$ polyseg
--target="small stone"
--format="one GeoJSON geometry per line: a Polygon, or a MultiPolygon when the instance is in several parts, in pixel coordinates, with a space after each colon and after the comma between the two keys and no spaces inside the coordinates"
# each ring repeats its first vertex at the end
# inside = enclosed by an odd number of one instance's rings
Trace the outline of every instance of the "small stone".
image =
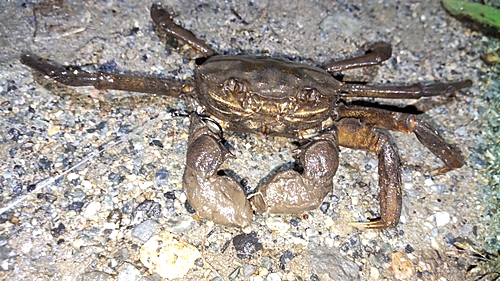
{"type": "Polygon", "coordinates": [[[156,140],[156,138],[154,141],[153,139],[149,145],[152,146],[156,146],[162,148],[164,147],[161,141],[160,140],[156,140]]]}
{"type": "Polygon", "coordinates": [[[86,281],[109,281],[114,280],[113,276],[107,273],[98,271],[93,271],[91,272],[83,273],[78,276],[77,280],[86,281]]]}
{"type": "Polygon", "coordinates": [[[336,249],[322,246],[318,246],[308,251],[307,256],[307,260],[311,268],[318,274],[328,274],[331,279],[335,280],[357,280],[359,277],[359,266],[355,262],[351,261],[344,256],[336,249]]]}
{"type": "Polygon", "coordinates": [[[120,222],[122,218],[122,213],[120,209],[114,209],[108,214],[107,218],[107,222],[115,224],[120,222]]]}
{"type": "Polygon", "coordinates": [[[297,227],[301,221],[302,220],[298,218],[294,218],[290,220],[290,224],[295,227],[297,227]]]}
{"type": "Polygon", "coordinates": [[[281,278],[279,274],[277,273],[271,273],[267,276],[266,281],[281,281],[281,278]]]}
{"type": "Polygon", "coordinates": [[[173,200],[177,199],[176,198],[175,193],[172,191],[166,191],[168,192],[164,193],[165,198],[173,200]]]}
{"type": "Polygon", "coordinates": [[[158,227],[158,223],[152,220],[146,220],[138,225],[132,230],[131,235],[137,238],[143,242],[147,242],[156,231],[158,227]]]}
{"type": "Polygon", "coordinates": [[[440,227],[445,225],[449,223],[450,219],[450,214],[447,212],[437,212],[435,215],[436,223],[437,227],[440,227]]]}
{"type": "Polygon", "coordinates": [[[434,181],[430,178],[428,178],[424,180],[424,185],[428,186],[432,186],[434,183],[434,181]]]}
{"type": "Polygon", "coordinates": [[[282,265],[289,263],[294,257],[294,255],[293,250],[286,250],[280,257],[280,261],[282,265]]]}
{"type": "Polygon", "coordinates": [[[274,217],[270,216],[266,221],[266,225],[270,230],[275,231],[281,235],[283,235],[288,232],[290,228],[290,224],[283,221],[282,218],[278,217],[274,217]]]}
{"type": "Polygon", "coordinates": [[[66,232],[66,228],[64,224],[60,223],[59,224],[56,228],[54,228],[51,230],[53,237],[57,238],[58,237],[66,232]]]}
{"type": "Polygon", "coordinates": [[[199,258],[201,258],[201,253],[193,246],[182,241],[180,237],[174,235],[166,231],[164,231],[150,238],[140,249],[140,259],[143,264],[152,271],[167,279],[182,278],[191,268],[195,267],[195,261],[199,258]]]}
{"type": "Polygon", "coordinates": [[[254,265],[249,264],[245,264],[244,266],[243,264],[243,276],[244,278],[248,278],[255,273],[258,267],[254,265]]]}
{"type": "Polygon", "coordinates": [[[328,202],[324,202],[320,205],[320,209],[325,215],[330,207],[330,203],[328,202]]]}
{"type": "Polygon", "coordinates": [[[0,247],[1,247],[5,246],[8,242],[9,240],[9,236],[4,234],[3,234],[1,235],[0,236],[0,247]]]}
{"type": "Polygon", "coordinates": [[[263,249],[263,245],[259,242],[255,232],[252,232],[248,234],[243,233],[238,235],[233,238],[233,244],[237,252],[237,257],[243,260],[246,260],[251,258],[253,254],[263,249]]]}
{"type": "Polygon", "coordinates": [[[131,218],[133,222],[137,222],[141,221],[145,218],[150,218],[159,217],[161,214],[161,208],[160,204],[152,200],[145,200],[139,204],[134,210],[132,214],[131,218]]]}
{"type": "Polygon", "coordinates": [[[47,130],[48,137],[49,136],[53,136],[60,132],[60,126],[56,125],[50,125],[47,130]]]}
{"type": "Polygon", "coordinates": [[[405,247],[405,251],[406,253],[410,253],[414,252],[414,248],[410,245],[408,243],[405,247]]]}
{"type": "Polygon", "coordinates": [[[407,280],[411,278],[415,273],[415,267],[414,265],[405,253],[400,252],[396,252],[391,255],[391,256],[393,272],[394,272],[395,276],[398,280],[407,280]]]}
{"type": "Polygon", "coordinates": [[[129,263],[124,263],[120,269],[120,270],[117,277],[117,281],[135,281],[139,279],[142,276],[140,272],[136,267],[129,263]]]}
{"type": "Polygon", "coordinates": [[[83,214],[84,217],[87,218],[91,218],[93,217],[100,211],[101,207],[101,203],[96,201],[92,201],[94,202],[89,203],[86,208],[83,214]]]}
{"type": "Polygon", "coordinates": [[[192,226],[195,221],[192,217],[192,216],[187,215],[183,215],[178,217],[174,217],[166,222],[169,227],[169,231],[176,233],[183,233],[189,230],[192,226]]]}
{"type": "Polygon", "coordinates": [[[328,216],[324,218],[324,222],[326,227],[329,228],[333,226],[334,224],[334,222],[332,218],[328,216]]]}
{"type": "Polygon", "coordinates": [[[75,173],[70,173],[67,175],[67,179],[70,181],[71,181],[75,180],[79,178],[79,175],[75,173]]]}
{"type": "Polygon", "coordinates": [[[375,267],[371,267],[370,270],[370,279],[373,280],[380,280],[379,275],[380,277],[380,273],[379,270],[375,267]]]}
{"type": "Polygon", "coordinates": [[[240,273],[241,269],[241,267],[239,267],[237,268],[229,274],[228,278],[230,279],[228,280],[233,280],[237,278],[240,273]]]}
{"type": "MultiPolygon", "coordinates": [[[[155,176],[157,186],[167,186],[168,184],[169,173],[167,169],[163,168],[159,168],[161,169],[158,169],[155,176]]],[[[174,197],[175,199],[175,194],[174,197]]]]}
{"type": "Polygon", "coordinates": [[[84,205],[84,202],[76,201],[78,202],[71,202],[73,203],[69,204],[68,209],[69,211],[73,211],[80,212],[82,209],[84,205]]]}

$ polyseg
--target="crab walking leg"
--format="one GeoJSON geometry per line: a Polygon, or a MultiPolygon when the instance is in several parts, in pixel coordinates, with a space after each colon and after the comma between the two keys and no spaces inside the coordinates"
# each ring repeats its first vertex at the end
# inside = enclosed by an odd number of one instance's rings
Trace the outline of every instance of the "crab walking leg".
{"type": "Polygon", "coordinates": [[[170,35],[178,39],[183,41],[204,54],[207,57],[213,56],[217,53],[212,49],[205,43],[201,40],[196,37],[193,33],[176,24],[172,21],[170,13],[161,6],[162,5],[154,4],[151,7],[151,17],[155,23],[170,35]]]}
{"type": "Polygon", "coordinates": [[[364,67],[378,65],[384,61],[390,58],[392,54],[392,49],[391,45],[385,42],[376,42],[367,46],[366,54],[356,57],[338,61],[326,64],[320,67],[330,72],[340,72],[346,70],[364,67]]]}
{"type": "Polygon", "coordinates": [[[300,160],[304,171],[300,172],[291,169],[278,172],[267,181],[258,187],[258,191],[255,196],[250,199],[259,213],[296,213],[317,208],[322,203],[325,196],[332,191],[333,184],[332,179],[338,167],[338,150],[337,132],[334,128],[318,136],[313,138],[310,142],[300,147],[300,160]]]}
{"type": "Polygon", "coordinates": [[[223,225],[240,227],[246,232],[250,230],[253,214],[252,209],[240,184],[233,178],[226,176],[217,175],[218,168],[230,154],[228,150],[221,143],[220,136],[214,133],[196,114],[192,114],[185,172],[183,178],[183,188],[189,203],[198,213],[202,217],[223,225]]]}
{"type": "Polygon", "coordinates": [[[383,98],[400,99],[404,98],[413,99],[418,99],[422,97],[438,96],[472,86],[472,80],[463,80],[465,81],[460,81],[445,83],[435,83],[426,85],[418,83],[405,86],[389,86],[375,85],[353,84],[344,83],[341,87],[341,91],[347,93],[347,97],[364,97],[383,98]]]}
{"type": "Polygon", "coordinates": [[[369,228],[383,228],[397,225],[399,221],[401,213],[402,205],[400,165],[399,157],[394,147],[390,144],[389,139],[386,135],[378,131],[372,126],[367,126],[362,124],[357,120],[348,118],[340,121],[338,125],[340,146],[356,149],[363,149],[375,152],[378,156],[378,166],[380,197],[380,218],[366,223],[351,223],[351,225],[369,228]]]}
{"type": "Polygon", "coordinates": [[[395,130],[410,133],[414,133],[420,142],[435,155],[444,162],[444,166],[434,171],[438,174],[442,174],[452,170],[460,168],[464,163],[464,159],[458,150],[443,140],[431,126],[424,122],[418,119],[416,115],[390,111],[381,109],[357,106],[349,107],[343,105],[339,107],[339,118],[355,118],[365,123],[382,129],[395,130]]]}
{"type": "Polygon", "coordinates": [[[73,86],[92,86],[98,89],[111,89],[165,95],[177,97],[182,93],[184,89],[190,90],[190,86],[185,85],[181,82],[177,80],[148,77],[131,76],[127,75],[101,72],[92,73],[64,66],[56,62],[42,58],[36,55],[28,53],[21,54],[21,62],[25,65],[64,85],[73,86]]]}

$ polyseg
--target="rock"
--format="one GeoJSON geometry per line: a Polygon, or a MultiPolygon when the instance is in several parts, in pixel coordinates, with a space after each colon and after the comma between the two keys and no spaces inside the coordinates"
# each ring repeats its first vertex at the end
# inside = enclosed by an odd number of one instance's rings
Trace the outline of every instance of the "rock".
{"type": "Polygon", "coordinates": [[[93,217],[100,211],[101,207],[101,203],[96,201],[92,201],[94,202],[89,203],[86,208],[83,214],[84,217],[89,219],[93,217]]]}
{"type": "Polygon", "coordinates": [[[132,230],[131,235],[137,238],[143,242],[147,242],[156,231],[158,226],[158,223],[152,220],[146,220],[138,225],[132,230]]]}
{"type": "Polygon", "coordinates": [[[253,254],[263,249],[263,245],[259,242],[255,232],[252,232],[248,234],[243,233],[238,235],[233,238],[233,244],[237,252],[237,257],[243,260],[246,260],[251,258],[253,254]]]}
{"type": "Polygon", "coordinates": [[[115,279],[109,274],[104,272],[96,271],[92,271],[94,272],[90,272],[84,273],[78,276],[76,280],[81,281],[111,281],[115,279]]]}
{"type": "Polygon", "coordinates": [[[415,267],[414,265],[405,253],[400,252],[396,252],[391,255],[392,264],[392,268],[395,275],[396,279],[401,280],[407,280],[411,278],[415,273],[415,267]]]}
{"type": "Polygon", "coordinates": [[[435,214],[435,218],[437,227],[440,227],[445,225],[449,223],[450,219],[450,214],[447,212],[438,212],[435,214]]]}
{"type": "Polygon", "coordinates": [[[164,231],[150,238],[140,249],[140,259],[143,264],[152,271],[167,279],[182,278],[189,270],[195,266],[196,259],[201,258],[201,253],[193,246],[180,240],[179,236],[174,235],[166,231],[164,231]]]}
{"type": "Polygon", "coordinates": [[[312,269],[318,274],[327,274],[334,280],[357,280],[359,277],[359,266],[345,257],[337,250],[333,248],[323,247],[316,247],[316,248],[309,250],[307,254],[309,264],[312,269]]]}
{"type": "Polygon", "coordinates": [[[117,277],[117,281],[134,281],[139,280],[142,276],[140,272],[136,267],[129,263],[124,263],[121,268],[119,272],[117,277]]]}

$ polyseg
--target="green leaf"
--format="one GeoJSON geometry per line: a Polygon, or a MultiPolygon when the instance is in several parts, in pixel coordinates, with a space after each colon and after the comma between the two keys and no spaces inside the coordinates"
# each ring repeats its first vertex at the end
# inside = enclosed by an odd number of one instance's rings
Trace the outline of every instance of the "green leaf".
{"type": "Polygon", "coordinates": [[[442,0],[442,5],[451,15],[456,16],[463,16],[474,20],[480,23],[491,26],[496,28],[500,28],[500,10],[493,7],[488,6],[477,3],[472,3],[464,1],[450,0],[442,0]]]}

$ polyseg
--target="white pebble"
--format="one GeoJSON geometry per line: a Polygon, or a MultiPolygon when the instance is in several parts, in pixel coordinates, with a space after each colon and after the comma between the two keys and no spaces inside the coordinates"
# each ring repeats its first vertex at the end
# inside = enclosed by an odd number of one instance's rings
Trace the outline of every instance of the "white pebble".
{"type": "Polygon", "coordinates": [[[196,247],[184,242],[177,236],[173,235],[167,231],[164,231],[159,234],[152,237],[140,248],[140,259],[143,264],[153,272],[155,272],[162,277],[167,279],[182,278],[191,268],[195,267],[194,262],[201,257],[201,254],[196,247]]]}
{"type": "Polygon", "coordinates": [[[438,227],[443,226],[449,223],[450,219],[450,214],[447,212],[438,212],[435,214],[436,224],[438,227]]]}
{"type": "Polygon", "coordinates": [[[100,211],[101,207],[101,203],[96,201],[90,203],[89,204],[85,210],[84,214],[82,215],[86,218],[90,218],[94,216],[100,211]]]}
{"type": "Polygon", "coordinates": [[[75,173],[70,173],[67,175],[67,179],[71,181],[74,180],[78,179],[79,177],[79,175],[75,173]]]}
{"type": "Polygon", "coordinates": [[[371,267],[370,270],[370,279],[373,280],[380,280],[379,276],[380,276],[379,270],[377,268],[373,267],[371,267]]]}
{"type": "Polygon", "coordinates": [[[426,186],[430,186],[434,184],[434,181],[432,179],[428,178],[429,179],[425,179],[424,183],[426,186]]]}
{"type": "Polygon", "coordinates": [[[281,278],[279,274],[277,273],[271,273],[267,276],[266,280],[269,281],[281,281],[281,278]]]}
{"type": "Polygon", "coordinates": [[[328,216],[326,218],[325,216],[324,222],[326,227],[329,228],[333,226],[334,224],[334,222],[332,218],[328,216]]]}
{"type": "Polygon", "coordinates": [[[270,216],[266,221],[266,225],[270,230],[275,231],[280,235],[284,235],[290,228],[290,224],[286,222],[284,222],[282,218],[278,217],[270,216]]]}
{"type": "Polygon", "coordinates": [[[60,126],[56,125],[50,125],[47,130],[47,132],[49,136],[53,136],[60,132],[60,126]]]}

